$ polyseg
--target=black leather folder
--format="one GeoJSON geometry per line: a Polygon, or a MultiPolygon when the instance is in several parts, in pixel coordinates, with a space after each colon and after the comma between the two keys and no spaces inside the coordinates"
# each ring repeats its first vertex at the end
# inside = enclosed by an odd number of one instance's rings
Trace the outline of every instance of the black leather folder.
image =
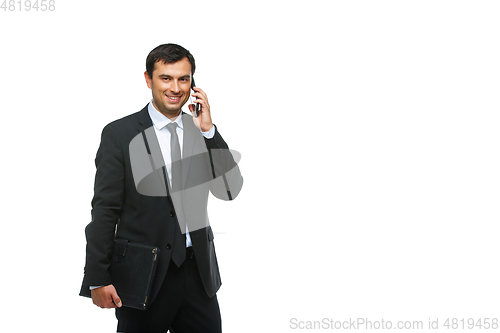
{"type": "Polygon", "coordinates": [[[112,282],[122,302],[123,306],[144,310],[147,308],[152,284],[155,273],[158,260],[159,250],[157,247],[136,243],[121,239],[115,239],[114,244],[110,267],[110,271],[112,282]]]}

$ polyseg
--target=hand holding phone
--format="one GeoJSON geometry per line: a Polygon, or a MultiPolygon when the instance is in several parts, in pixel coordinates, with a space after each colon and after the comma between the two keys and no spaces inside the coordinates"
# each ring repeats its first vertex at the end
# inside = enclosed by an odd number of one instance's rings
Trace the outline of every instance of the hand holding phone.
{"type": "Polygon", "coordinates": [[[193,80],[191,87],[194,92],[190,97],[194,96],[199,99],[198,103],[193,104],[192,102],[189,106],[189,110],[192,112],[194,119],[193,119],[195,124],[202,132],[206,132],[210,130],[214,126],[211,117],[210,106],[208,102],[206,93],[200,88],[196,88],[193,80]]]}

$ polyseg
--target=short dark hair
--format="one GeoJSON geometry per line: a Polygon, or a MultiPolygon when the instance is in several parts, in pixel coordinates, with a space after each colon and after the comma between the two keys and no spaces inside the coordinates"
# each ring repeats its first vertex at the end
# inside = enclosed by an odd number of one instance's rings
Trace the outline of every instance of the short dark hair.
{"type": "Polygon", "coordinates": [[[163,44],[158,46],[151,51],[147,57],[146,62],[146,70],[150,78],[152,78],[152,76],[156,62],[160,61],[164,63],[173,63],[181,60],[186,57],[191,65],[191,74],[193,75],[195,71],[195,61],[193,56],[188,50],[181,46],[173,43],[163,44]]]}

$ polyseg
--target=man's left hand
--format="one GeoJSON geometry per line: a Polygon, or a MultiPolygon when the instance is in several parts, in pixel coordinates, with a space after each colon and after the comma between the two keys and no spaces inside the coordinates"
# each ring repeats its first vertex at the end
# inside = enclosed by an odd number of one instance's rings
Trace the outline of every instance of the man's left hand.
{"type": "Polygon", "coordinates": [[[197,118],[193,115],[193,119],[195,126],[203,132],[208,132],[213,126],[210,111],[210,105],[209,105],[206,93],[201,89],[197,87],[192,88],[196,92],[192,96],[198,98],[194,101],[195,104],[189,104],[189,109],[193,114],[197,102],[201,105],[197,118]]]}

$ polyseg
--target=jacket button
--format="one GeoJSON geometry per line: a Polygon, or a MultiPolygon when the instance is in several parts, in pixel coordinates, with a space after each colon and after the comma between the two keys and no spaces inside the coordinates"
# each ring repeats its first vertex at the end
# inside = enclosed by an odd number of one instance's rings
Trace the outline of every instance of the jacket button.
{"type": "Polygon", "coordinates": [[[175,212],[174,211],[170,211],[170,216],[173,217],[175,216],[175,212]]]}
{"type": "Polygon", "coordinates": [[[171,245],[169,243],[166,245],[166,249],[170,250],[171,249],[171,245]]]}

